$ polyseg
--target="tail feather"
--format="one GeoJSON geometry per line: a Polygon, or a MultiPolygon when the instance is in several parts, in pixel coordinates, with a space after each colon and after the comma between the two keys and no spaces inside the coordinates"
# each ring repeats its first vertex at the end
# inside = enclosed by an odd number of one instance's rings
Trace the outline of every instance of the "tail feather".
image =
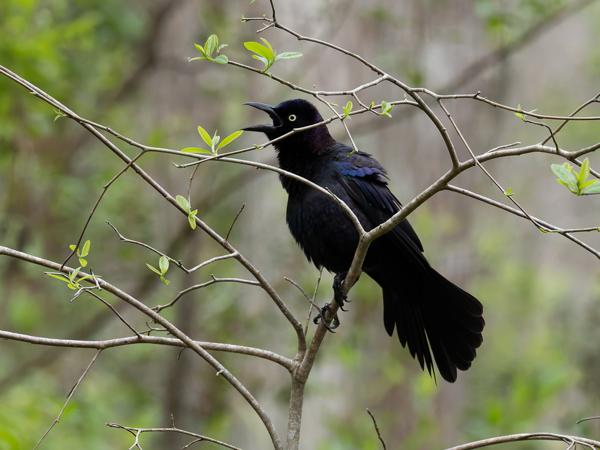
{"type": "Polygon", "coordinates": [[[482,333],[485,324],[482,304],[474,297],[446,279],[432,268],[428,268],[427,273],[420,277],[416,277],[404,286],[399,283],[397,278],[392,280],[377,273],[371,275],[383,287],[384,311],[384,324],[387,332],[391,337],[395,326],[399,340],[403,347],[407,346],[412,357],[417,359],[422,369],[427,369],[430,374],[434,372],[434,361],[441,376],[450,383],[457,379],[457,369],[463,371],[468,369],[476,356],[476,350],[483,342],[482,333]]]}

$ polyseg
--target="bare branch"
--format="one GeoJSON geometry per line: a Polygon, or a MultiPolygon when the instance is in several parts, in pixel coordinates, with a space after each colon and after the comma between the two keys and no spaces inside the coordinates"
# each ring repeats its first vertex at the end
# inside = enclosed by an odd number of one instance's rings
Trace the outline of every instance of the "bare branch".
{"type": "Polygon", "coordinates": [[[122,323],[133,332],[136,336],[140,336],[140,334],[117,310],[107,301],[91,290],[85,291],[90,295],[97,299],[113,312],[122,323]]]}
{"type": "Polygon", "coordinates": [[[212,275],[211,280],[206,282],[194,285],[180,291],[174,299],[168,303],[164,305],[158,305],[152,308],[154,311],[159,312],[174,305],[185,295],[190,292],[201,289],[208,286],[219,283],[237,283],[251,285],[256,286],[260,286],[260,283],[256,281],[238,278],[217,278],[212,275]]]}
{"type": "Polygon", "coordinates": [[[381,434],[379,427],[375,418],[373,414],[368,407],[367,409],[366,407],[366,411],[372,420],[375,431],[383,449],[383,450],[387,450],[387,448],[385,442],[382,437],[381,434]]]}
{"type": "Polygon", "coordinates": [[[35,450],[39,447],[42,442],[51,431],[59,422],[68,404],[74,395],[77,389],[88,373],[96,361],[102,350],[100,348],[94,355],[90,362],[70,390],[64,403],[61,409],[56,417],[50,426],[38,441],[32,449],[35,450]]]}
{"type": "MultiPolygon", "coordinates": [[[[573,242],[580,246],[600,259],[600,251],[597,250],[573,236],[571,233],[589,231],[598,231],[598,227],[591,227],[575,229],[563,229],[533,216],[534,221],[544,226],[539,230],[548,230],[546,232],[552,232],[561,234],[573,242]]],[[[470,197],[501,209],[510,213],[529,220],[529,219],[523,212],[502,203],[460,187],[448,184],[446,190],[458,193],[470,197]]]]}
{"type": "Polygon", "coordinates": [[[491,438],[460,445],[446,449],[447,450],[471,450],[499,444],[536,440],[537,441],[562,441],[570,446],[575,445],[581,445],[592,450],[600,449],[600,442],[586,438],[574,436],[552,433],[541,432],[539,433],[525,433],[515,434],[491,438]]]}
{"type": "MultiPolygon", "coordinates": [[[[130,448],[136,447],[141,450],[141,446],[139,442],[140,436],[145,433],[175,433],[193,437],[197,439],[192,442],[194,443],[203,441],[215,444],[227,449],[236,450],[242,450],[241,448],[216,439],[212,438],[175,427],[169,427],[143,428],[129,427],[114,423],[107,423],[106,426],[113,428],[117,428],[125,430],[131,433],[135,438],[134,443],[130,448]]],[[[189,447],[189,444],[183,448],[189,447]]]]}
{"type": "Polygon", "coordinates": [[[575,423],[578,424],[588,421],[596,420],[600,420],[600,416],[590,416],[592,417],[587,417],[580,419],[575,423]]]}
{"type": "Polygon", "coordinates": [[[63,266],[74,256],[82,241],[85,233],[90,223],[92,218],[106,193],[113,183],[123,174],[138,160],[139,160],[144,153],[143,151],[136,156],[127,163],[124,168],[119,171],[109,182],[104,185],[99,196],[94,204],[74,245],[74,247],[63,262],[62,264],[63,266]]]}
{"type": "Polygon", "coordinates": [[[106,223],[114,230],[120,240],[124,242],[143,247],[161,256],[165,256],[178,267],[186,273],[190,274],[215,262],[228,259],[234,258],[237,256],[237,252],[214,257],[200,263],[192,268],[188,268],[179,260],[175,259],[146,243],[139,241],[130,239],[121,234],[113,224],[108,221],[106,223]]]}
{"type": "Polygon", "coordinates": [[[242,204],[240,208],[236,214],[225,236],[225,239],[228,240],[234,227],[245,208],[246,204],[242,204]]]}
{"type": "MultiPolygon", "coordinates": [[[[26,88],[39,98],[58,109],[68,117],[74,120],[91,133],[117,156],[127,164],[131,164],[134,171],[150,186],[166,200],[183,214],[188,215],[176,201],[175,198],[137,164],[133,163],[131,159],[97,129],[64,105],[34,85],[3,66],[0,65],[0,73],[26,88]]],[[[235,259],[251,273],[256,279],[294,329],[298,342],[298,351],[303,352],[306,347],[306,341],[301,323],[292,313],[278,294],[268,281],[252,263],[206,223],[196,216],[195,220],[199,228],[230,253],[238,252],[235,259]]],[[[278,437],[272,433],[272,437],[278,441],[278,437]]],[[[271,424],[271,430],[274,431],[271,424]]]]}
{"type": "MultiPolygon", "coordinates": [[[[23,342],[37,345],[57,347],[84,348],[92,348],[100,350],[131,345],[142,344],[149,344],[179,347],[187,347],[180,339],[145,335],[116,338],[103,340],[83,340],[50,338],[31,335],[0,330],[0,339],[4,339],[23,342]]],[[[291,359],[268,350],[252,347],[231,344],[200,341],[195,341],[196,344],[207,350],[232,353],[258,357],[263,359],[268,360],[280,365],[288,370],[293,370],[294,364],[291,359]]]]}
{"type": "MultiPolygon", "coordinates": [[[[98,283],[103,289],[119,298],[165,328],[171,334],[177,338],[189,348],[201,357],[208,363],[232,385],[255,411],[262,421],[270,436],[275,450],[283,450],[281,440],[269,416],[260,404],[242,383],[203,347],[193,340],[168,320],[148,307],[143,303],[115,286],[99,278],[98,283]]],[[[64,266],[61,271],[61,265],[54,262],[6,247],[0,245],[0,255],[4,255],[70,274],[74,269],[64,266]]]]}

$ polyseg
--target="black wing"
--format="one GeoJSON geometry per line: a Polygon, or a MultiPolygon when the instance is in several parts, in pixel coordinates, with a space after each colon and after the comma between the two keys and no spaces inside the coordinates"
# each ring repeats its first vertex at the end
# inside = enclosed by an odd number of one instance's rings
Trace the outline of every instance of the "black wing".
{"type": "MultiPolygon", "coordinates": [[[[425,330],[425,322],[422,310],[414,305],[414,301],[422,297],[422,290],[427,283],[426,279],[431,269],[423,254],[423,246],[408,220],[404,220],[391,231],[380,239],[385,239],[385,244],[390,246],[391,262],[385,258],[380,267],[371,267],[366,271],[383,287],[384,313],[384,327],[391,337],[396,326],[401,345],[408,346],[412,356],[417,358],[422,368],[426,366],[431,374],[433,369],[433,362],[425,330]],[[400,286],[404,286],[401,293],[397,290],[400,286]],[[392,290],[385,287],[394,286],[392,290]],[[398,276],[404,277],[403,282],[398,276]]],[[[367,153],[355,152],[350,155],[339,155],[336,160],[337,169],[343,185],[351,198],[371,222],[374,227],[388,219],[401,209],[401,204],[388,188],[386,172],[380,164],[367,153]]]]}
{"type": "MultiPolygon", "coordinates": [[[[372,222],[372,226],[376,226],[389,218],[401,209],[401,202],[392,194],[387,185],[387,175],[385,169],[373,158],[369,154],[362,152],[352,152],[348,147],[348,153],[344,152],[336,156],[335,165],[343,185],[350,196],[368,219],[372,222]]],[[[403,221],[389,233],[394,237],[394,242],[420,259],[422,258],[423,247],[415,231],[407,220],[403,221]]]]}

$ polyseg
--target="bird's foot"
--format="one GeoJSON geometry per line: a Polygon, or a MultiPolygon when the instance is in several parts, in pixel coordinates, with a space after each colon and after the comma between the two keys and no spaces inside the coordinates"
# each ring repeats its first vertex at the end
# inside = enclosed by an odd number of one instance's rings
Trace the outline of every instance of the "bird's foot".
{"type": "Polygon", "coordinates": [[[317,325],[322,321],[324,322],[324,325],[329,332],[335,333],[335,329],[339,327],[340,323],[337,313],[335,313],[332,317],[329,302],[322,307],[317,315],[313,320],[313,323],[317,325]]]}
{"type": "Polygon", "coordinates": [[[349,303],[347,296],[344,292],[343,287],[344,281],[346,277],[347,273],[345,272],[335,274],[333,285],[334,297],[335,301],[342,311],[347,311],[343,307],[345,303],[349,303]]]}

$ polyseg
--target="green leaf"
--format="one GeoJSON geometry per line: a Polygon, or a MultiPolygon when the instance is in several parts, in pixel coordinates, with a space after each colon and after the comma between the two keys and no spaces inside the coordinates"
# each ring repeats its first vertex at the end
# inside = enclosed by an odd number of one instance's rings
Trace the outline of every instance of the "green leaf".
{"type": "Polygon", "coordinates": [[[195,219],[197,212],[197,210],[193,210],[195,211],[191,211],[188,215],[188,222],[192,230],[195,230],[197,226],[195,219]]]}
{"type": "Polygon", "coordinates": [[[583,189],[596,183],[598,181],[594,179],[591,180],[588,180],[583,183],[582,182],[579,186],[580,189],[583,189]]]}
{"type": "Polygon", "coordinates": [[[243,134],[243,130],[239,130],[230,134],[224,138],[223,139],[219,144],[217,148],[218,149],[220,149],[228,145],[237,139],[243,134]]]}
{"type": "Polygon", "coordinates": [[[220,53],[222,49],[228,46],[228,44],[221,44],[217,47],[216,52],[219,53],[220,53]]]}
{"type": "Polygon", "coordinates": [[[385,101],[381,101],[381,115],[384,115],[390,118],[393,116],[389,113],[392,111],[393,107],[389,102],[385,101]]]}
{"type": "Polygon", "coordinates": [[[260,44],[259,42],[253,41],[244,42],[244,47],[248,50],[256,54],[264,57],[265,59],[270,60],[274,59],[274,55],[272,50],[264,45],[260,44]]]}
{"type": "Polygon", "coordinates": [[[191,208],[190,205],[189,201],[186,198],[181,195],[176,195],[176,201],[181,208],[187,213],[189,212],[191,208]]]}
{"type": "Polygon", "coordinates": [[[83,267],[87,267],[88,262],[85,258],[81,257],[80,256],[79,261],[80,265],[83,267]]]}
{"type": "Polygon", "coordinates": [[[196,147],[186,147],[181,149],[182,152],[191,153],[209,154],[213,154],[212,153],[210,150],[202,148],[196,147]]]}
{"type": "Polygon", "coordinates": [[[160,270],[163,275],[167,273],[169,268],[169,258],[166,256],[164,255],[159,258],[159,266],[160,270]]]}
{"type": "Polygon", "coordinates": [[[207,39],[204,46],[205,52],[207,57],[212,57],[213,54],[219,45],[219,41],[217,36],[215,34],[211,34],[207,39]]]}
{"type": "Polygon", "coordinates": [[[191,62],[199,60],[208,60],[208,58],[203,56],[199,56],[201,57],[189,57],[187,58],[188,62],[191,62]]]}
{"type": "Polygon", "coordinates": [[[587,186],[581,190],[581,194],[585,195],[600,194],[600,181],[596,180],[592,180],[593,182],[592,184],[587,186]]]}
{"type": "Polygon", "coordinates": [[[518,104],[517,108],[519,111],[514,113],[516,117],[524,121],[525,120],[525,116],[522,110],[521,105],[522,104],[518,104]]]}
{"type": "Polygon", "coordinates": [[[194,45],[197,50],[204,56],[206,56],[206,53],[204,47],[197,43],[194,44],[194,45]]]}
{"type": "Polygon", "coordinates": [[[69,248],[71,251],[75,251],[76,247],[76,245],[75,244],[71,244],[70,246],[69,244],[69,248]]]}
{"type": "Polygon", "coordinates": [[[229,60],[227,56],[225,55],[219,55],[214,58],[210,60],[213,62],[219,64],[228,64],[229,60]]]}
{"type": "Polygon", "coordinates": [[[352,101],[349,100],[343,108],[343,118],[344,118],[348,117],[351,112],[353,108],[353,104],[352,101]]]}
{"type": "Polygon", "coordinates": [[[81,283],[81,282],[91,278],[93,278],[93,276],[89,274],[87,274],[81,277],[77,280],[77,283],[81,283]]]}
{"type": "Polygon", "coordinates": [[[81,267],[78,267],[71,272],[69,276],[69,280],[73,283],[79,273],[81,269],[81,267]]]}
{"type": "Polygon", "coordinates": [[[160,279],[162,283],[166,286],[168,286],[170,283],[170,281],[163,276],[161,276],[160,279]]]}
{"type": "Polygon", "coordinates": [[[162,275],[161,274],[160,270],[159,270],[153,266],[147,263],[146,262],[146,266],[152,271],[158,275],[162,275]]]}
{"type": "Polygon", "coordinates": [[[212,138],[211,144],[211,148],[214,154],[216,154],[218,149],[218,147],[217,146],[220,141],[221,137],[217,135],[217,131],[216,130],[212,138]]]}
{"type": "Polygon", "coordinates": [[[252,59],[253,58],[263,63],[264,67],[264,70],[268,69],[272,64],[270,64],[268,60],[265,57],[257,55],[252,55],[252,59]]]}
{"type": "Polygon", "coordinates": [[[64,275],[50,273],[46,273],[46,275],[52,278],[59,280],[63,282],[68,283],[70,282],[69,278],[68,278],[64,275]]]}
{"type": "Polygon", "coordinates": [[[275,55],[275,52],[272,46],[268,40],[266,38],[262,37],[260,39],[264,44],[266,48],[268,48],[271,53],[271,54],[275,55]]]}
{"type": "Polygon", "coordinates": [[[299,52],[283,52],[278,54],[277,55],[275,59],[277,60],[286,59],[292,59],[299,58],[303,56],[303,54],[299,52]]]}
{"type": "Polygon", "coordinates": [[[566,187],[570,190],[575,193],[579,192],[578,186],[577,179],[573,172],[573,168],[567,163],[561,164],[552,164],[551,167],[552,172],[558,177],[557,180],[559,183],[566,187]]]}
{"type": "Polygon", "coordinates": [[[90,240],[86,240],[82,248],[80,257],[84,257],[87,256],[89,253],[91,245],[91,241],[90,240]]]}
{"type": "Polygon", "coordinates": [[[587,157],[582,163],[578,176],[578,181],[580,185],[588,179],[590,175],[590,165],[589,160],[587,157]]]}
{"type": "Polygon", "coordinates": [[[199,134],[205,143],[209,146],[213,145],[212,144],[212,139],[210,135],[202,126],[198,126],[197,129],[199,134]]]}
{"type": "Polygon", "coordinates": [[[508,197],[510,197],[514,195],[514,193],[512,189],[513,188],[508,188],[504,191],[504,195],[508,197]]]}

